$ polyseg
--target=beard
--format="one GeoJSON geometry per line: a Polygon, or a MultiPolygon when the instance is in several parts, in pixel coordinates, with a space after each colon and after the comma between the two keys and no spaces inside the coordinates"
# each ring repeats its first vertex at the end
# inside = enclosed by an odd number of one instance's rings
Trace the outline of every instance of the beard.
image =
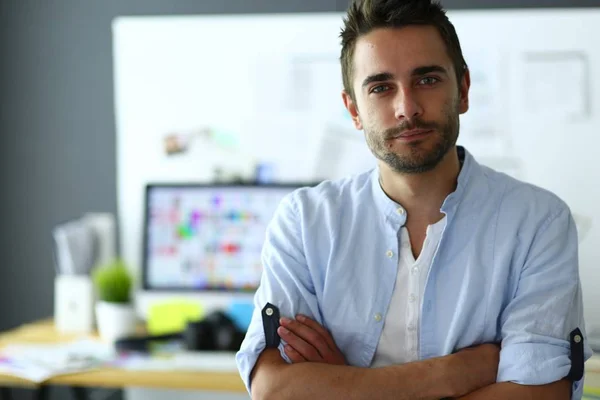
{"type": "Polygon", "coordinates": [[[365,128],[365,135],[367,144],[374,156],[385,163],[396,172],[407,174],[415,174],[427,172],[435,168],[442,160],[448,152],[456,143],[459,132],[459,99],[446,106],[444,112],[444,119],[442,123],[424,121],[418,118],[404,122],[399,126],[380,131],[365,128]],[[402,152],[394,151],[392,146],[386,145],[386,141],[390,140],[405,131],[414,129],[433,130],[426,138],[405,143],[402,152]]]}

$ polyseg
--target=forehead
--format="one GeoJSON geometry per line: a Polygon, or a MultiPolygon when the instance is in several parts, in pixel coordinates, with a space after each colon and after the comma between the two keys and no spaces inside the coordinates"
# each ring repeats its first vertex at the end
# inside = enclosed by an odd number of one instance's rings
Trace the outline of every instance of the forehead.
{"type": "Polygon", "coordinates": [[[354,53],[354,82],[360,81],[371,74],[386,72],[392,73],[397,76],[409,76],[413,69],[421,66],[438,65],[446,67],[449,71],[454,69],[445,44],[437,29],[433,26],[413,25],[401,28],[387,28],[377,29],[360,37],[357,41],[354,53]]]}

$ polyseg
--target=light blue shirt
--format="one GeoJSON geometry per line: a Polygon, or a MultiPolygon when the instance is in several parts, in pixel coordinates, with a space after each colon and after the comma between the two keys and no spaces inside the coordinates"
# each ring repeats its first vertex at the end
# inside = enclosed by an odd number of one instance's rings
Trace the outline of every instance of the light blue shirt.
{"type": "MultiPolygon", "coordinates": [[[[422,305],[419,332],[419,360],[447,355],[469,346],[492,342],[502,342],[497,381],[533,385],[547,384],[567,377],[571,367],[569,333],[579,327],[585,334],[581,287],[578,266],[578,244],[576,228],[570,210],[564,202],[548,191],[519,181],[481,165],[465,150],[464,164],[459,175],[456,190],[445,199],[441,209],[447,221],[427,278],[422,305]]],[[[378,169],[337,181],[326,181],[315,187],[296,190],[282,201],[268,229],[262,255],[264,271],[255,298],[255,311],[245,339],[236,357],[238,368],[249,391],[249,377],[257,359],[266,345],[260,310],[269,302],[279,307],[282,316],[292,317],[301,312],[328,328],[350,366],[369,367],[375,353],[394,288],[400,254],[399,233],[408,216],[399,210],[400,206],[385,195],[378,181],[378,169]]],[[[582,380],[573,384],[573,400],[581,399],[584,384],[582,380]]],[[[585,360],[591,356],[591,349],[585,344],[585,360]]],[[[283,351],[283,342],[279,348],[283,357],[289,362],[283,351]]]]}

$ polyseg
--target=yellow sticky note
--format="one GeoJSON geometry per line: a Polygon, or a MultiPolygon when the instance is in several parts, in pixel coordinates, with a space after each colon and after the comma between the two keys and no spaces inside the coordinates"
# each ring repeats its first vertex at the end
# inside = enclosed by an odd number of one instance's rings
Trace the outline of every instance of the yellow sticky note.
{"type": "Polygon", "coordinates": [[[149,310],[147,322],[147,329],[149,334],[156,335],[175,333],[185,330],[188,322],[201,320],[203,316],[203,311],[202,307],[199,303],[183,300],[171,300],[171,301],[154,304],[149,310]]]}

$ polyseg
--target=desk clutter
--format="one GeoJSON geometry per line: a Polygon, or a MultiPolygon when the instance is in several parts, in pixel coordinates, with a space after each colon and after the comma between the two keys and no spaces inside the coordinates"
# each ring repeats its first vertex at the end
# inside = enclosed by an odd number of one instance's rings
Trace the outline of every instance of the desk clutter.
{"type": "Polygon", "coordinates": [[[32,382],[41,383],[53,377],[63,375],[94,371],[103,368],[110,368],[134,371],[191,371],[236,372],[235,353],[215,352],[193,352],[168,350],[166,347],[154,353],[146,353],[130,352],[124,353],[116,352],[112,346],[93,340],[84,339],[58,345],[40,344],[32,344],[10,345],[0,350],[0,373],[25,379],[32,382]]]}
{"type": "Polygon", "coordinates": [[[80,340],[72,342],[59,344],[12,344],[0,349],[0,373],[25,379],[39,384],[52,377],[62,375],[89,371],[98,368],[114,363],[116,355],[111,346],[92,340],[80,340]]]}
{"type": "Polygon", "coordinates": [[[0,336],[0,374],[11,375],[38,383],[59,375],[87,372],[106,368],[133,371],[209,371],[236,372],[235,353],[240,346],[251,319],[253,308],[252,303],[231,300],[229,306],[205,312],[201,303],[181,297],[155,303],[149,309],[146,322],[139,321],[134,305],[135,278],[129,265],[115,255],[115,218],[110,214],[91,214],[56,226],[53,232],[56,274],[55,285],[55,319],[44,324],[33,324],[24,331],[20,330],[8,340],[5,335],[0,336]]]}
{"type": "Polygon", "coordinates": [[[116,348],[112,343],[107,343],[94,336],[66,335],[58,333],[50,320],[32,324],[0,336],[0,374],[18,377],[39,384],[55,376],[88,372],[107,368],[131,371],[189,371],[236,372],[235,353],[224,351],[189,351],[176,340],[156,341],[145,349],[137,350],[116,348]]]}
{"type": "Polygon", "coordinates": [[[127,337],[116,340],[115,349],[121,353],[132,352],[152,353],[159,349],[171,346],[179,350],[196,351],[229,351],[234,352],[239,350],[246,331],[238,328],[233,320],[224,311],[215,311],[202,319],[185,323],[185,328],[181,331],[156,335],[138,336],[127,337]]]}
{"type": "MultiPolygon", "coordinates": [[[[118,339],[129,338],[137,333],[138,320],[134,302],[134,287],[140,286],[133,267],[116,256],[116,223],[114,215],[107,213],[91,213],[57,226],[52,231],[56,268],[54,314],[56,329],[62,333],[90,334],[97,330],[101,339],[108,343],[115,343],[118,339]]],[[[149,335],[180,334],[190,344],[190,331],[196,329],[195,337],[203,337],[196,346],[206,350],[233,350],[237,348],[250,322],[253,306],[249,304],[237,301],[232,296],[229,308],[206,317],[200,304],[188,301],[183,294],[182,299],[153,304],[149,312],[147,331],[149,335]],[[209,338],[220,332],[222,337],[230,337],[228,344],[218,343],[209,338]]],[[[142,275],[149,274],[146,270],[142,275]]]]}

